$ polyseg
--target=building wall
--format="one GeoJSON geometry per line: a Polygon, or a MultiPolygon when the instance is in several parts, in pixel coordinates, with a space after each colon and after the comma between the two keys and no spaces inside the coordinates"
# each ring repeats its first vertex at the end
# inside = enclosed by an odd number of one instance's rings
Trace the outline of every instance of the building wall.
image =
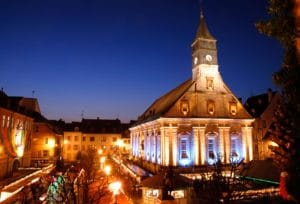
{"type": "Polygon", "coordinates": [[[26,167],[30,165],[31,145],[32,129],[33,119],[29,117],[24,115],[4,108],[0,108],[0,132],[1,136],[0,145],[0,165],[4,168],[0,168],[0,178],[11,174],[12,172],[14,163],[21,166],[26,167]]]}
{"type": "Polygon", "coordinates": [[[278,92],[275,95],[270,98],[269,99],[269,104],[265,110],[261,115],[260,117],[256,118],[255,119],[253,126],[254,143],[255,153],[254,158],[256,159],[263,160],[271,157],[272,152],[269,150],[269,146],[274,144],[267,135],[267,132],[273,121],[273,116],[274,112],[278,106],[281,102],[282,101],[281,96],[278,92]]]}
{"type": "Polygon", "coordinates": [[[56,150],[58,147],[58,142],[57,142],[59,135],[56,134],[49,126],[49,124],[42,122],[37,122],[35,123],[34,124],[32,142],[31,161],[31,165],[46,164],[51,163],[56,159],[56,150]]]}
{"type": "Polygon", "coordinates": [[[227,120],[223,119],[214,119],[209,120],[203,119],[176,118],[172,119],[162,118],[157,120],[139,125],[130,129],[131,130],[132,156],[136,158],[140,158],[154,164],[162,166],[182,166],[203,165],[215,162],[217,158],[226,163],[230,163],[233,159],[237,161],[243,159],[247,162],[253,159],[253,152],[252,129],[251,125],[252,119],[245,120],[239,119],[236,120],[232,119],[227,120]]]}
{"type": "Polygon", "coordinates": [[[75,161],[76,159],[77,154],[81,151],[81,145],[82,137],[82,133],[78,131],[67,131],[69,132],[64,132],[64,136],[63,153],[65,161],[75,161]]]}
{"type": "Polygon", "coordinates": [[[129,149],[128,145],[129,145],[127,141],[126,147],[123,141],[122,143],[122,147],[119,147],[120,145],[119,141],[121,140],[121,134],[119,133],[83,133],[79,131],[67,131],[69,132],[64,132],[64,145],[63,149],[64,155],[64,159],[67,161],[75,161],[76,159],[76,155],[81,151],[83,152],[88,150],[90,148],[98,150],[99,152],[100,153],[104,155],[116,153],[122,153],[122,152],[129,149]],[[123,147],[125,147],[125,150],[124,149],[123,147]]]}

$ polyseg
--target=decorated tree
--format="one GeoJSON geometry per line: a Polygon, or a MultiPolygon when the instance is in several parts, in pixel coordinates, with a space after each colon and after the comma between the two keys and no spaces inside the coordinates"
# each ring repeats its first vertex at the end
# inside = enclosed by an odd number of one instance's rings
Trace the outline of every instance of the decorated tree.
{"type": "Polygon", "coordinates": [[[262,33],[277,40],[282,45],[284,52],[284,58],[280,70],[273,74],[273,81],[282,88],[282,94],[283,98],[282,103],[278,107],[274,114],[273,121],[274,121],[269,130],[272,139],[278,146],[270,148],[274,154],[273,158],[274,162],[280,169],[283,173],[282,174],[280,189],[281,197],[287,200],[300,200],[300,149],[300,70],[299,61],[297,61],[296,43],[296,27],[294,13],[295,15],[295,5],[296,1],[292,0],[268,0],[269,4],[267,10],[270,17],[268,20],[262,21],[256,24],[257,29],[262,33]]]}

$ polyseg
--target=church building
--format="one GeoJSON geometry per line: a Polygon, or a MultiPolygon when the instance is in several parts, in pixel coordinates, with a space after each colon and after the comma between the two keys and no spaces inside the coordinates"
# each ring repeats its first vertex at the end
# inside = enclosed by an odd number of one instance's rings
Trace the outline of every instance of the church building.
{"type": "Polygon", "coordinates": [[[244,108],[242,104],[238,99],[225,84],[219,71],[217,52],[216,39],[212,36],[207,27],[203,14],[201,13],[200,20],[194,41],[191,46],[192,50],[192,77],[156,100],[139,118],[136,124],[130,128],[131,142],[132,148],[131,153],[134,158],[145,161],[157,167],[164,167],[168,166],[177,167],[200,166],[214,163],[219,159],[224,163],[238,162],[243,159],[247,162],[253,159],[252,124],[254,120],[244,108]]]}

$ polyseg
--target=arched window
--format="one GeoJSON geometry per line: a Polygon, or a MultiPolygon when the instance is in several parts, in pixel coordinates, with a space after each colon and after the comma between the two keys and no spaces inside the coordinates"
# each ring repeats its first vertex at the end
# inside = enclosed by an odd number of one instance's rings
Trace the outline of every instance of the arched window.
{"type": "Polygon", "coordinates": [[[241,151],[242,153],[241,148],[241,141],[240,137],[237,133],[233,133],[232,135],[231,133],[230,142],[230,160],[232,163],[237,162],[239,162],[242,158],[241,151]]]}
{"type": "Polygon", "coordinates": [[[207,157],[207,162],[210,164],[214,164],[217,160],[218,159],[217,156],[218,151],[217,148],[217,134],[212,132],[207,135],[206,147],[207,157]]]}
{"type": "Polygon", "coordinates": [[[178,150],[179,155],[178,156],[179,164],[183,166],[187,166],[188,165],[192,162],[191,153],[191,134],[187,132],[183,134],[179,134],[178,141],[178,150]]]}

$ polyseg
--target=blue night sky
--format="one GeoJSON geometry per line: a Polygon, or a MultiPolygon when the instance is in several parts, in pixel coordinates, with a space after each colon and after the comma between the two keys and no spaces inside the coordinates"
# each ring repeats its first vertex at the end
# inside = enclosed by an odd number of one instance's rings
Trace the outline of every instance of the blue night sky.
{"type": "MultiPolygon", "coordinates": [[[[200,0],[11,0],[2,0],[0,4],[0,87],[10,96],[37,97],[42,114],[49,119],[57,119],[61,118],[67,121],[80,121],[82,112],[84,118],[99,118],[112,119],[118,118],[125,122],[137,118],[156,99],[191,77],[191,51],[190,46],[194,38],[200,15],[200,0]]],[[[242,97],[244,102],[248,96],[264,93],[269,87],[275,89],[271,79],[271,74],[279,69],[282,59],[282,51],[278,42],[258,33],[254,26],[255,22],[267,18],[266,9],[267,3],[263,0],[203,0],[204,15],[210,31],[217,40],[219,68],[225,82],[237,97],[242,97]]]]}

